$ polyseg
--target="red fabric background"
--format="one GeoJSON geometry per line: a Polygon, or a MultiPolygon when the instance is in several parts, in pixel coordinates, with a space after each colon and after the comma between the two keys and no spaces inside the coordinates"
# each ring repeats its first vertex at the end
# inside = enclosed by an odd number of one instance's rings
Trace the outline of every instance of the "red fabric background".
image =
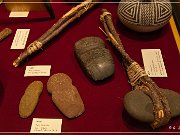
{"type": "MultiPolygon", "coordinates": [[[[40,12],[30,12],[28,18],[9,18],[9,11],[5,11],[4,4],[0,5],[0,30],[6,27],[10,27],[13,31],[12,35],[0,43],[0,133],[5,132],[29,132],[33,118],[56,118],[63,119],[62,128],[62,132],[143,132],[154,132],[149,126],[148,124],[141,123],[131,118],[124,109],[123,104],[123,98],[125,94],[131,90],[126,74],[118,57],[119,57],[111,47],[111,45],[100,30],[98,26],[102,26],[99,20],[102,8],[107,8],[112,13],[114,23],[126,50],[132,58],[138,62],[143,67],[143,63],[141,53],[141,49],[161,49],[168,76],[167,78],[152,78],[161,88],[168,88],[180,93],[180,63],[180,59],[178,50],[169,24],[156,32],[148,33],[140,33],[134,32],[128,29],[119,22],[116,12],[118,4],[113,3],[109,4],[105,3],[98,5],[93,9],[74,22],[48,44],[46,48],[35,56],[19,67],[15,69],[12,65],[12,62],[16,59],[23,50],[10,50],[11,45],[16,31],[16,29],[25,28],[31,29],[27,42],[28,45],[38,38],[60,18],[64,14],[73,7],[73,4],[61,3],[52,4],[56,17],[55,19],[49,19],[48,13],[40,12]],[[51,100],[51,95],[49,95],[46,88],[46,84],[49,77],[24,77],[25,67],[31,65],[52,65],[51,74],[52,75],[59,72],[67,73],[73,80],[73,84],[77,87],[85,105],[85,113],[81,116],[75,119],[68,119],[57,109],[51,100]],[[115,73],[111,78],[101,82],[94,82],[88,78],[81,69],[74,54],[73,48],[76,41],[87,36],[100,36],[106,43],[106,47],[111,51],[115,64],[115,73]],[[33,114],[29,118],[25,119],[19,118],[18,109],[19,102],[28,84],[35,80],[39,80],[43,82],[44,86],[43,91],[38,104],[33,114]]],[[[170,120],[169,124],[156,130],[158,132],[180,132],[180,117],[170,120]],[[175,126],[177,129],[169,129],[170,126],[175,126]]]]}

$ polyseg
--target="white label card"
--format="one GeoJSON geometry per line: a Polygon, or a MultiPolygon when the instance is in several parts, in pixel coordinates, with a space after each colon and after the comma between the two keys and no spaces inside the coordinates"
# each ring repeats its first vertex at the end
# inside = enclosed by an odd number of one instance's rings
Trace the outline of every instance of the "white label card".
{"type": "Polygon", "coordinates": [[[41,65],[37,66],[26,66],[25,75],[24,73],[25,78],[27,76],[50,76],[50,72],[51,66],[49,65],[41,65]]]}
{"type": "Polygon", "coordinates": [[[143,59],[144,65],[145,70],[149,77],[167,77],[167,75],[165,67],[162,56],[161,51],[160,49],[143,49],[141,50],[143,59]]]}
{"type": "Polygon", "coordinates": [[[9,15],[9,17],[28,17],[29,11],[22,11],[21,12],[17,11],[19,12],[11,11],[9,15]]]}
{"type": "Polygon", "coordinates": [[[31,127],[30,133],[61,133],[62,119],[47,119],[37,118],[33,118],[32,124],[31,127]]]}
{"type": "Polygon", "coordinates": [[[30,30],[31,29],[17,29],[12,43],[11,48],[12,49],[24,49],[26,44],[27,40],[30,30]]]}

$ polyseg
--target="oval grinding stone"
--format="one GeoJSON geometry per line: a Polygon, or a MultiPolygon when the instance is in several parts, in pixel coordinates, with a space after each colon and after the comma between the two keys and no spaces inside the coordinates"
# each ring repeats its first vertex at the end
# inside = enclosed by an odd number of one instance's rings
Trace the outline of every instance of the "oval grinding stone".
{"type": "Polygon", "coordinates": [[[48,79],[47,86],[48,92],[52,94],[52,100],[57,107],[66,117],[70,118],[74,118],[80,116],[85,110],[83,102],[77,89],[73,84],[72,86],[72,81],[70,77],[67,75],[63,73],[58,73],[53,75],[48,79]]]}
{"type": "Polygon", "coordinates": [[[109,77],[113,74],[115,69],[114,66],[114,62],[110,53],[109,50],[106,49],[104,43],[102,39],[98,37],[85,37],[75,43],[75,53],[82,68],[83,69],[84,69],[87,75],[95,81],[102,80],[109,77]]]}
{"type": "Polygon", "coordinates": [[[30,116],[33,112],[38,103],[39,99],[40,94],[41,95],[43,88],[43,83],[40,81],[35,81],[30,84],[28,86],[25,91],[24,95],[22,97],[19,104],[19,114],[21,118],[26,118],[30,116]]]}
{"type": "MultiPolygon", "coordinates": [[[[138,120],[144,122],[153,122],[154,118],[153,110],[153,106],[152,101],[149,96],[148,96],[141,91],[139,90],[133,90],[125,95],[124,100],[124,106],[126,110],[129,114],[129,115],[138,120]]],[[[180,115],[180,94],[175,92],[171,90],[165,89],[161,89],[162,93],[166,95],[170,108],[172,117],[176,117],[176,116],[180,115]]]]}

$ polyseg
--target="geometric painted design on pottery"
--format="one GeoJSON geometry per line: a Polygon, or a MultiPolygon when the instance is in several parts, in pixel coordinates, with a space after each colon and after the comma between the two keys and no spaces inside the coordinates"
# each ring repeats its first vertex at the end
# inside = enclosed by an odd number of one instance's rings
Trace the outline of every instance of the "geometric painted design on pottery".
{"type": "Polygon", "coordinates": [[[121,0],[120,4],[119,2],[118,12],[119,18],[123,20],[124,21],[134,24],[145,25],[156,25],[160,24],[165,23],[169,20],[172,14],[172,8],[170,2],[167,1],[169,0],[151,0],[151,2],[143,2],[140,0],[121,0]]]}
{"type": "Polygon", "coordinates": [[[135,3],[133,3],[123,4],[122,9],[121,7],[120,11],[122,18],[128,21],[135,23],[139,23],[139,10],[140,12],[139,7],[139,2],[135,3]]]}
{"type": "Polygon", "coordinates": [[[165,3],[157,2],[155,5],[154,3],[155,9],[157,12],[156,11],[155,23],[162,23],[168,19],[170,18],[172,9],[171,8],[170,4],[169,3],[165,3]]]}

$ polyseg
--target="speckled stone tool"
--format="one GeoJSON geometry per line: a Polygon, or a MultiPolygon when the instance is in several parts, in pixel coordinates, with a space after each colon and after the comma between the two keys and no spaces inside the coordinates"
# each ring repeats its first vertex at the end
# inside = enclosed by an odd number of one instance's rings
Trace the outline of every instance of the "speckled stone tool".
{"type": "Polygon", "coordinates": [[[72,81],[70,77],[67,75],[63,73],[59,73],[52,75],[49,79],[47,83],[47,89],[50,94],[52,94],[52,100],[56,106],[66,117],[71,118],[75,118],[81,115],[85,110],[83,102],[77,89],[73,84],[72,86],[72,81]]]}
{"type": "Polygon", "coordinates": [[[81,39],[75,43],[75,53],[77,57],[80,64],[90,78],[91,78],[95,81],[102,80],[111,76],[112,75],[113,75],[115,69],[114,66],[114,62],[110,53],[105,47],[104,43],[102,39],[98,37],[86,37],[81,39]]]}
{"type": "Polygon", "coordinates": [[[26,118],[30,116],[32,114],[38,103],[40,95],[41,95],[43,88],[43,83],[40,81],[35,81],[30,84],[28,86],[25,91],[25,92],[20,101],[19,106],[19,114],[21,118],[26,118]]]}
{"type": "Polygon", "coordinates": [[[0,33],[0,42],[12,33],[12,30],[8,28],[3,29],[0,33]]]}

